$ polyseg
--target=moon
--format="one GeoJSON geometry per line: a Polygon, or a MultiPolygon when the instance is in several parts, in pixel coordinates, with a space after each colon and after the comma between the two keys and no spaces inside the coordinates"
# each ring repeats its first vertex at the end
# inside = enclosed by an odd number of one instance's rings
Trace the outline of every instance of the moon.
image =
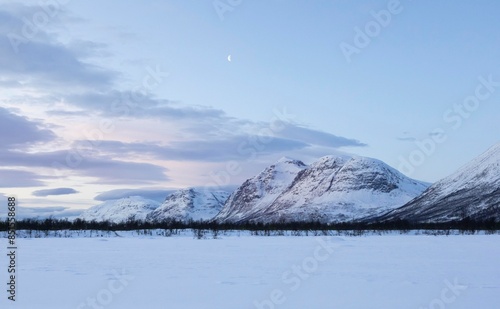
{"type": "Polygon", "coordinates": [[[227,59],[229,63],[230,62],[233,61],[231,59],[231,55],[228,55],[227,59]]]}

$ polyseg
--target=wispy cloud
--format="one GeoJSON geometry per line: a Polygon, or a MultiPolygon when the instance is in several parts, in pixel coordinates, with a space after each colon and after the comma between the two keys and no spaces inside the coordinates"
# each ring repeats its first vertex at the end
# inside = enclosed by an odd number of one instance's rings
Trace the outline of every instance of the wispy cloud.
{"type": "Polygon", "coordinates": [[[44,185],[40,179],[57,176],[57,171],[65,173],[73,170],[83,176],[95,177],[97,181],[104,183],[150,183],[158,181],[164,181],[169,178],[163,173],[167,170],[163,167],[148,163],[122,161],[110,157],[100,156],[93,154],[83,154],[70,149],[48,152],[26,152],[25,149],[38,143],[46,143],[55,139],[56,135],[50,130],[43,128],[43,124],[15,114],[4,108],[0,108],[0,139],[4,145],[0,152],[1,161],[0,180],[0,185],[4,187],[27,187],[44,185]],[[19,167],[27,167],[50,168],[54,169],[54,173],[47,175],[38,175],[33,172],[19,170],[19,167]]]}
{"type": "MultiPolygon", "coordinates": [[[[83,211],[78,209],[71,209],[66,207],[60,206],[56,206],[52,207],[17,207],[16,217],[19,219],[28,219],[26,218],[35,219],[42,219],[46,218],[51,217],[58,219],[65,219],[63,218],[73,219],[79,216],[83,211]]],[[[6,208],[0,208],[0,219],[6,218],[7,216],[6,208]]]]}
{"type": "MultiPolygon", "coordinates": [[[[128,197],[133,196],[141,196],[149,199],[158,201],[162,202],[171,194],[179,190],[180,189],[152,189],[145,188],[143,189],[117,189],[103,192],[95,196],[94,200],[101,201],[114,200],[128,197]]],[[[237,186],[231,185],[226,186],[221,186],[213,187],[214,190],[221,190],[231,192],[235,190],[237,186]]],[[[202,190],[210,190],[211,187],[202,186],[204,187],[197,187],[202,190]]]]}
{"type": "Polygon", "coordinates": [[[47,168],[51,168],[52,172],[50,176],[57,177],[55,176],[67,175],[71,172],[76,173],[81,176],[91,177],[95,178],[95,183],[108,184],[144,184],[155,183],[169,180],[165,174],[166,168],[154,164],[138,162],[122,161],[107,157],[103,157],[94,155],[84,156],[80,156],[70,149],[61,151],[29,153],[10,151],[0,151],[2,158],[2,164],[5,166],[17,166],[47,168]]]}
{"type": "Polygon", "coordinates": [[[412,137],[398,137],[397,139],[401,141],[408,142],[412,142],[416,141],[416,138],[412,137]]]}
{"type": "MultiPolygon", "coordinates": [[[[164,160],[189,161],[216,162],[230,160],[245,159],[253,151],[258,151],[262,154],[298,150],[306,147],[309,145],[300,141],[279,138],[250,135],[240,135],[238,136],[229,136],[224,139],[200,140],[180,141],[172,142],[167,145],[161,145],[157,143],[129,143],[118,141],[103,141],[99,144],[98,151],[104,155],[115,156],[123,154],[129,157],[148,156],[164,160]],[[253,146],[261,140],[266,141],[256,148],[253,146]]],[[[81,148],[85,145],[91,145],[85,141],[79,141],[73,146],[81,148]]]]}
{"type": "MultiPolygon", "coordinates": [[[[180,165],[193,161],[208,165],[230,160],[245,161],[256,154],[267,156],[324,148],[331,150],[343,147],[362,147],[366,145],[355,139],[339,136],[283,120],[279,130],[267,130],[271,123],[253,121],[231,117],[224,110],[203,106],[204,102],[190,102],[186,104],[156,96],[151,89],[140,84],[128,91],[123,85],[124,76],[109,68],[99,66],[91,61],[111,57],[107,43],[77,39],[61,41],[56,32],[43,27],[37,29],[37,34],[29,39],[23,38],[17,47],[13,46],[12,35],[21,35],[25,18],[33,16],[41,7],[13,3],[0,7],[0,87],[16,94],[2,98],[10,106],[25,106],[15,110],[0,107],[0,138],[3,147],[0,151],[0,187],[27,187],[53,185],[47,182],[54,179],[60,181],[73,177],[85,177],[88,184],[109,184],[123,186],[156,186],[171,181],[166,162],[178,161],[180,165]],[[65,127],[70,127],[80,120],[87,125],[90,119],[108,120],[118,127],[123,124],[132,126],[149,121],[158,126],[157,131],[162,132],[171,127],[175,128],[177,134],[149,137],[148,132],[138,132],[138,137],[130,138],[122,131],[115,131],[96,141],[86,141],[87,136],[74,137],[74,132],[58,136],[65,127]],[[26,106],[32,106],[43,108],[43,121],[30,119],[23,114],[31,115],[26,106]],[[58,145],[55,150],[49,151],[50,142],[58,145]],[[49,127],[49,123],[56,123],[60,128],[49,127]]],[[[136,194],[163,199],[168,190],[123,189],[105,192],[96,196],[97,201],[136,194]]],[[[56,188],[34,191],[35,196],[63,195],[77,193],[73,188],[56,188]]],[[[158,67],[147,67],[150,81],[160,81],[169,75],[158,67]]],[[[50,21],[53,26],[61,25],[62,20],[68,21],[69,13],[62,7],[57,15],[50,21]]],[[[136,131],[142,131],[139,124],[136,131]]]]}
{"type": "Polygon", "coordinates": [[[119,199],[124,198],[131,196],[141,196],[153,200],[160,201],[164,201],[167,196],[176,191],[176,189],[166,190],[168,189],[116,189],[112,190],[98,194],[94,199],[98,201],[103,201],[119,199]]]}
{"type": "Polygon", "coordinates": [[[329,133],[316,130],[296,125],[289,123],[285,123],[283,130],[278,130],[276,134],[284,138],[293,139],[298,140],[311,145],[323,146],[335,148],[351,146],[361,147],[367,145],[357,140],[338,136],[329,133]]]}
{"type": "Polygon", "coordinates": [[[55,134],[50,130],[43,128],[43,124],[39,122],[27,119],[27,118],[13,113],[7,109],[0,107],[0,139],[2,142],[2,147],[5,148],[18,147],[22,145],[31,145],[35,143],[47,142],[56,138],[55,134]]]}
{"type": "MultiPolygon", "coordinates": [[[[96,51],[96,43],[79,41],[70,45],[64,45],[57,41],[41,27],[34,27],[35,35],[27,37],[23,32],[26,27],[23,20],[41,11],[41,6],[27,6],[10,4],[0,9],[0,48],[0,74],[10,77],[7,81],[22,81],[26,86],[51,87],[64,85],[83,86],[98,88],[110,87],[118,73],[85,62],[79,59],[96,51]]],[[[57,17],[54,17],[53,23],[57,22],[57,17]]],[[[63,15],[61,11],[59,17],[63,15]]]]}
{"type": "Polygon", "coordinates": [[[46,184],[42,180],[44,177],[35,173],[27,171],[8,169],[0,169],[0,187],[3,188],[28,187],[40,186],[44,186],[46,184]]]}
{"type": "Polygon", "coordinates": [[[79,193],[78,191],[72,188],[56,188],[52,189],[49,189],[39,190],[32,192],[32,195],[40,197],[44,197],[52,195],[67,195],[79,193]]]}

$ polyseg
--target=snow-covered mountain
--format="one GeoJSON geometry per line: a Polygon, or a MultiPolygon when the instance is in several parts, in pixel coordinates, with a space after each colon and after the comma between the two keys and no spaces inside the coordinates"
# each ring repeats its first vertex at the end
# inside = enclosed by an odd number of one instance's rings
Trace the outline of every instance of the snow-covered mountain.
{"type": "Polygon", "coordinates": [[[147,216],[147,221],[162,221],[168,219],[173,219],[181,221],[196,220],[209,220],[215,217],[219,212],[229,196],[228,192],[220,190],[208,190],[191,188],[177,191],[168,196],[162,204],[147,216]]]}
{"type": "Polygon", "coordinates": [[[263,170],[259,175],[245,181],[237,190],[232,193],[222,209],[215,219],[218,221],[229,221],[234,222],[246,220],[259,216],[275,201],[277,197],[285,191],[291,184],[299,172],[307,167],[303,162],[284,157],[279,160],[279,161],[263,170]]]}
{"type": "Polygon", "coordinates": [[[383,214],[404,204],[420,194],[427,188],[428,184],[409,178],[379,160],[355,156],[326,156],[308,166],[300,161],[284,158],[247,181],[231,195],[216,219],[220,222],[231,222],[252,221],[259,222],[282,221],[300,221],[319,220],[325,222],[335,222],[357,220],[364,218],[383,214]]]}
{"type": "Polygon", "coordinates": [[[192,188],[180,190],[169,195],[162,204],[155,201],[136,196],[117,200],[111,200],[93,207],[81,214],[80,218],[89,220],[121,222],[130,219],[140,220],[161,221],[169,218],[183,221],[194,220],[215,220],[219,222],[238,222],[305,221],[318,220],[324,222],[339,222],[357,220],[385,220],[404,219],[416,222],[438,222],[461,219],[467,216],[476,219],[500,218],[500,142],[455,173],[431,186],[427,184],[407,177],[381,161],[366,157],[342,155],[323,157],[309,166],[300,161],[287,158],[283,158],[265,169],[259,175],[245,181],[240,187],[231,194],[221,190],[216,191],[192,188]]]}
{"type": "Polygon", "coordinates": [[[416,222],[439,222],[462,219],[468,216],[474,219],[483,220],[493,218],[500,219],[500,142],[464,166],[456,172],[430,186],[424,193],[403,206],[381,217],[380,220],[404,219],[416,222]]]}
{"type": "Polygon", "coordinates": [[[152,211],[160,206],[161,203],[138,196],[133,196],[116,200],[110,200],[98,205],[92,207],[82,213],[78,218],[88,221],[96,220],[97,221],[108,221],[118,223],[131,219],[136,220],[145,220],[147,215],[152,211]]]}

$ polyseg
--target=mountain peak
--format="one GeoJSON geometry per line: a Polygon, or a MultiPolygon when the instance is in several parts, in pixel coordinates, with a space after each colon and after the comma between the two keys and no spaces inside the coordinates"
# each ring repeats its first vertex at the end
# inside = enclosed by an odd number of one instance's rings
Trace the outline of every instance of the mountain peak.
{"type": "Polygon", "coordinates": [[[162,204],[148,215],[147,214],[147,219],[153,221],[161,221],[167,219],[173,219],[181,221],[198,220],[209,220],[216,216],[229,196],[229,193],[221,190],[203,190],[195,188],[186,188],[175,192],[168,196],[162,204]]]}
{"type": "MultiPolygon", "coordinates": [[[[388,211],[404,204],[425,190],[427,186],[420,182],[406,177],[384,163],[380,161],[369,158],[340,155],[329,155],[322,158],[308,166],[302,164],[295,164],[293,169],[277,168],[275,163],[256,176],[248,180],[233,193],[216,219],[220,221],[260,221],[265,222],[281,220],[294,221],[308,220],[337,221],[343,221],[361,218],[388,211]]],[[[280,160],[285,162],[289,160],[280,160]]]]}
{"type": "Polygon", "coordinates": [[[500,206],[500,143],[498,143],[485,152],[469,162],[453,174],[438,181],[431,186],[419,196],[401,207],[381,217],[382,220],[402,219],[421,222],[440,222],[454,220],[459,220],[469,217],[479,220],[485,220],[493,218],[500,219],[500,214],[498,210],[500,206]]]}
{"type": "Polygon", "coordinates": [[[277,161],[276,161],[275,165],[286,164],[288,164],[300,166],[306,166],[302,161],[288,157],[284,156],[277,161]]]}
{"type": "Polygon", "coordinates": [[[125,221],[129,219],[138,220],[144,220],[148,213],[160,206],[160,203],[155,201],[144,198],[140,196],[129,196],[129,197],[113,200],[109,200],[90,208],[82,213],[79,218],[88,221],[109,221],[117,223],[125,221]]]}

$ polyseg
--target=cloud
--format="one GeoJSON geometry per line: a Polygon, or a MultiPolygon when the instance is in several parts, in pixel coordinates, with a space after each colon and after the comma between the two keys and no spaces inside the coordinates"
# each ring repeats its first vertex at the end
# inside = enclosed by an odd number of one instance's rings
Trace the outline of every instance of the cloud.
{"type": "Polygon", "coordinates": [[[40,179],[44,177],[34,173],[26,171],[15,170],[9,169],[0,169],[0,187],[5,188],[26,187],[30,187],[41,186],[45,185],[40,179]]]}
{"type": "MultiPolygon", "coordinates": [[[[149,156],[159,159],[166,160],[189,161],[218,162],[229,160],[245,160],[256,153],[263,154],[297,150],[309,146],[306,144],[298,141],[266,136],[243,135],[239,136],[228,137],[225,139],[201,140],[180,141],[172,142],[167,145],[160,145],[157,143],[129,143],[118,141],[101,141],[96,149],[105,155],[114,156],[125,154],[132,157],[145,156],[149,156]]],[[[90,145],[88,141],[79,141],[74,144],[74,148],[82,148],[85,144],[90,145]]]]}
{"type": "Polygon", "coordinates": [[[444,133],[445,132],[441,131],[437,130],[437,131],[430,132],[428,135],[431,137],[443,137],[444,133]]]}
{"type": "Polygon", "coordinates": [[[404,131],[402,137],[397,137],[397,140],[405,142],[413,142],[417,140],[414,136],[412,136],[410,132],[406,131],[404,131]]]}
{"type": "Polygon", "coordinates": [[[167,168],[157,165],[147,163],[124,161],[117,160],[109,157],[104,157],[93,154],[87,154],[80,153],[75,150],[68,149],[63,151],[28,153],[15,151],[10,151],[0,150],[0,154],[3,166],[17,166],[47,168],[52,168],[51,177],[63,177],[74,172],[81,176],[92,177],[96,178],[95,182],[103,184],[149,184],[169,180],[165,173],[167,168]]]}
{"type": "Polygon", "coordinates": [[[0,107],[0,138],[3,148],[10,148],[14,146],[26,145],[43,142],[48,142],[56,138],[55,134],[50,130],[43,128],[43,126],[40,122],[32,121],[25,117],[17,115],[7,109],[0,107]]]}
{"type": "Polygon", "coordinates": [[[106,192],[101,193],[93,198],[94,200],[103,201],[119,199],[131,196],[142,196],[142,197],[161,202],[164,201],[167,196],[176,191],[176,189],[120,189],[111,190],[106,192]]]}
{"type": "Polygon", "coordinates": [[[32,192],[32,195],[40,197],[44,197],[52,195],[66,195],[80,193],[74,189],[70,188],[55,188],[53,189],[49,189],[39,190],[32,192]]]}
{"type": "Polygon", "coordinates": [[[288,139],[292,139],[307,143],[311,145],[324,146],[334,148],[345,147],[349,146],[360,147],[367,145],[357,140],[338,136],[325,132],[315,130],[304,127],[290,123],[285,122],[283,128],[280,130],[276,130],[275,135],[288,139]]]}
{"type": "MultiPolygon", "coordinates": [[[[248,134],[230,134],[223,132],[216,136],[206,135],[204,139],[198,139],[204,134],[198,131],[197,138],[179,141],[172,141],[165,145],[159,142],[125,142],[113,140],[99,141],[95,148],[90,141],[82,140],[74,142],[73,147],[87,151],[98,151],[101,155],[112,156],[126,155],[132,157],[152,158],[163,160],[213,162],[219,162],[231,160],[246,160],[257,155],[269,155],[278,153],[298,151],[314,146],[328,147],[332,149],[348,146],[362,147],[366,145],[356,140],[341,137],[328,133],[315,130],[284,122],[282,130],[266,131],[277,136],[248,134]]],[[[253,124],[254,131],[258,132],[267,127],[261,124],[253,124]]],[[[243,124],[239,131],[244,131],[243,124]]]]}
{"type": "Polygon", "coordinates": [[[144,163],[114,160],[114,159],[89,158],[89,159],[82,162],[81,166],[74,168],[74,170],[78,170],[82,176],[95,177],[98,179],[93,183],[106,184],[153,184],[169,180],[165,173],[167,169],[161,166],[148,163],[144,163]]]}
{"type": "MultiPolygon", "coordinates": [[[[19,115],[0,107],[0,138],[2,145],[0,153],[3,175],[0,185],[9,186],[41,186],[47,178],[73,176],[94,178],[93,183],[125,185],[151,185],[170,180],[166,168],[150,161],[180,161],[221,162],[230,160],[243,161],[253,158],[257,155],[273,155],[322,148],[361,147],[366,145],[357,140],[316,130],[290,122],[282,122],[282,128],[269,131],[270,123],[249,121],[230,117],[222,110],[198,105],[186,105],[170,100],[155,97],[144,83],[147,79],[158,84],[169,75],[158,68],[146,68],[149,75],[132,91],[124,91],[119,83],[121,76],[112,70],[99,67],[90,63],[90,59],[110,57],[106,44],[81,40],[75,40],[63,43],[58,40],[57,31],[49,31],[52,26],[56,27],[70,14],[61,7],[56,17],[50,20],[50,27],[37,28],[37,34],[27,40],[21,36],[25,22],[43,9],[39,6],[10,4],[0,7],[0,87],[7,88],[21,97],[25,105],[43,105],[49,118],[65,118],[59,125],[71,125],[81,117],[86,119],[97,116],[106,119],[125,118],[142,123],[152,118],[160,124],[159,130],[169,126],[182,134],[179,140],[145,141],[116,140],[98,141],[95,147],[88,141],[74,141],[70,148],[56,151],[36,151],[36,145],[57,140],[57,136],[42,123],[19,115]],[[47,172],[47,168],[53,168],[49,175],[36,175],[37,170],[47,172]],[[13,46],[13,36],[21,40],[13,46]]],[[[58,188],[33,192],[37,194],[63,194],[58,188]]],[[[4,98],[14,104],[17,96],[4,98]]],[[[108,196],[128,193],[114,192],[108,196]]],[[[99,195],[95,198],[107,198],[107,195],[99,195]]]]}
{"type": "MultiPolygon", "coordinates": [[[[124,198],[131,196],[142,196],[142,197],[157,201],[162,202],[171,194],[181,189],[116,189],[101,193],[93,198],[95,199],[93,200],[102,201],[112,200],[124,198]]],[[[236,187],[235,185],[226,185],[228,186],[206,187],[194,187],[203,190],[207,189],[222,190],[229,192],[235,191],[236,187]]]]}
{"type": "MultiPolygon", "coordinates": [[[[61,206],[47,207],[24,207],[18,206],[16,209],[16,219],[28,219],[26,218],[34,219],[44,219],[50,217],[58,219],[62,219],[66,218],[70,219],[74,219],[80,215],[84,210],[78,209],[72,209],[65,207],[61,206]]],[[[0,209],[0,219],[3,219],[7,217],[7,212],[5,206],[0,209]]]]}
{"type": "Polygon", "coordinates": [[[0,149],[1,166],[0,173],[0,187],[22,187],[43,186],[41,179],[66,175],[71,172],[76,172],[81,176],[95,177],[97,182],[110,184],[151,183],[168,180],[165,168],[160,166],[148,163],[121,161],[108,156],[100,156],[94,153],[80,151],[79,149],[71,149],[48,152],[25,152],[25,148],[41,143],[45,143],[55,140],[56,136],[51,130],[45,129],[43,124],[15,114],[7,109],[0,107],[0,139],[2,143],[2,149],[0,149]],[[52,168],[54,172],[50,175],[38,175],[30,171],[17,170],[19,167],[52,168]]]}
{"type": "Polygon", "coordinates": [[[416,141],[416,138],[412,137],[398,137],[397,139],[401,141],[409,142],[413,142],[416,141]]]}
{"type": "MultiPolygon", "coordinates": [[[[22,80],[26,85],[37,86],[58,86],[65,85],[84,86],[98,88],[110,87],[117,75],[116,73],[82,61],[79,57],[87,56],[95,52],[100,45],[96,43],[79,41],[74,44],[75,49],[57,42],[44,31],[45,27],[38,27],[29,22],[36,14],[45,13],[41,6],[6,5],[0,11],[0,58],[0,74],[10,77],[10,80],[22,80]]],[[[61,9],[49,22],[56,24],[61,17],[66,13],[61,9]]]]}
{"type": "Polygon", "coordinates": [[[74,111],[62,110],[58,109],[60,110],[48,110],[46,113],[49,115],[57,116],[70,117],[80,117],[84,115],[88,115],[89,114],[88,111],[84,111],[82,110],[78,111],[74,111]]]}
{"type": "MultiPolygon", "coordinates": [[[[17,33],[25,26],[23,18],[31,16],[43,9],[37,6],[10,5],[0,9],[0,22],[4,22],[0,29],[0,72],[12,79],[1,79],[5,84],[21,79],[28,84],[32,83],[40,89],[44,89],[47,83],[54,83],[58,88],[52,88],[41,98],[37,98],[37,103],[50,106],[52,102],[62,102],[82,110],[78,111],[50,108],[47,114],[61,116],[78,116],[87,117],[95,115],[108,118],[123,117],[137,119],[145,119],[154,118],[173,122],[183,132],[204,137],[198,142],[195,138],[178,144],[162,150],[169,157],[198,157],[196,147],[193,156],[186,150],[182,150],[181,146],[197,145],[200,149],[205,149],[207,144],[205,138],[208,134],[211,138],[210,144],[227,145],[231,155],[225,156],[220,150],[218,155],[212,149],[208,155],[210,161],[223,161],[226,157],[233,158],[241,157],[241,154],[234,155],[234,143],[243,138],[234,135],[260,136],[254,132],[249,132],[248,128],[267,128],[269,124],[255,123],[230,117],[222,110],[209,107],[178,104],[170,100],[156,98],[151,94],[145,80],[158,84],[169,75],[158,67],[153,68],[147,67],[148,77],[132,91],[126,91],[113,89],[119,75],[112,71],[97,67],[81,59],[85,58],[109,56],[106,52],[107,44],[78,40],[65,44],[57,43],[52,36],[40,29],[35,39],[23,43],[18,53],[14,51],[8,38],[8,34],[17,33]],[[76,87],[67,87],[61,92],[61,85],[72,84],[76,87]]],[[[264,150],[270,153],[281,148],[285,151],[316,145],[335,148],[350,146],[365,146],[365,144],[353,139],[338,136],[290,123],[286,123],[282,129],[272,134],[274,138],[264,150]]],[[[60,15],[50,22],[55,24],[68,13],[62,9],[60,15]]]]}
{"type": "Polygon", "coordinates": [[[71,149],[49,152],[31,152],[21,151],[21,147],[54,140],[56,136],[52,131],[44,129],[41,123],[29,120],[25,117],[14,114],[8,110],[0,107],[0,139],[3,147],[0,151],[1,167],[26,167],[53,168],[54,174],[46,176],[38,175],[32,172],[9,169],[0,169],[0,187],[21,187],[40,186],[45,185],[39,180],[48,177],[63,176],[69,172],[76,171],[82,176],[96,177],[96,181],[109,184],[138,183],[151,183],[168,180],[164,173],[166,169],[157,165],[146,163],[121,161],[108,157],[102,157],[89,153],[82,153],[77,150],[71,149]]]}
{"type": "MultiPolygon", "coordinates": [[[[156,98],[143,87],[143,91],[120,91],[116,90],[100,91],[91,90],[78,93],[54,93],[50,96],[47,96],[44,100],[48,102],[53,101],[63,101],[68,104],[82,109],[81,115],[87,116],[89,112],[103,117],[112,118],[120,117],[141,119],[148,118],[159,118],[163,120],[173,120],[177,122],[185,120],[205,121],[209,119],[216,122],[226,122],[232,120],[221,110],[203,106],[190,106],[179,104],[169,100],[156,98]]],[[[52,109],[47,112],[51,115],[65,114],[65,110],[52,109]]]]}

